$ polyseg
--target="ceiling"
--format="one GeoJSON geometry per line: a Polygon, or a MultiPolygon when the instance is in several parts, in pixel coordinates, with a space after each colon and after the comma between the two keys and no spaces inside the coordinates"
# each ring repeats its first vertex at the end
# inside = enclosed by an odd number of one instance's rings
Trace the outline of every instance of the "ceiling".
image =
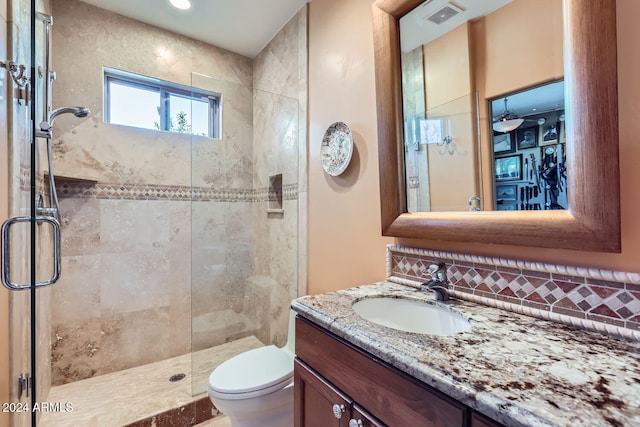
{"type": "Polygon", "coordinates": [[[179,10],[170,5],[169,0],[81,0],[88,3],[134,19],[202,41],[248,57],[253,58],[261,51],[308,0],[191,0],[192,6],[189,10],[179,10]]]}
{"type": "MultiPolygon", "coordinates": [[[[564,93],[565,86],[563,81],[559,81],[516,93],[508,95],[508,111],[518,116],[529,116],[539,114],[543,112],[561,110],[565,110],[564,93]]],[[[504,97],[493,100],[491,104],[493,117],[498,116],[504,112],[504,97]]]]}

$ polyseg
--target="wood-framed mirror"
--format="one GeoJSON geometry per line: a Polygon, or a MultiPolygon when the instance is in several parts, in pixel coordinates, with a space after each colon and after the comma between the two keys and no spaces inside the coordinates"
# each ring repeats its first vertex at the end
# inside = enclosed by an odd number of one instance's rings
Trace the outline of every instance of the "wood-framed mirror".
{"type": "Polygon", "coordinates": [[[564,0],[564,64],[567,152],[566,165],[571,172],[566,179],[569,187],[568,210],[447,212],[408,212],[404,166],[403,124],[399,19],[421,4],[425,0],[376,0],[373,5],[373,18],[377,103],[382,234],[386,236],[449,241],[499,244],[608,252],[621,252],[618,128],[616,17],[615,0],[564,0]]]}

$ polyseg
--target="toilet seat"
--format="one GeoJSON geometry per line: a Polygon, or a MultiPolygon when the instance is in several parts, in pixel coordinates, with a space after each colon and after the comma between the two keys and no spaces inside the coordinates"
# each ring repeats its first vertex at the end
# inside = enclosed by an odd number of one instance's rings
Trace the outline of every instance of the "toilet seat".
{"type": "Polygon", "coordinates": [[[290,384],[293,376],[293,356],[273,345],[269,345],[246,352],[231,358],[220,365],[210,374],[208,386],[210,395],[221,399],[232,400],[248,399],[274,392],[285,387],[290,384]]]}

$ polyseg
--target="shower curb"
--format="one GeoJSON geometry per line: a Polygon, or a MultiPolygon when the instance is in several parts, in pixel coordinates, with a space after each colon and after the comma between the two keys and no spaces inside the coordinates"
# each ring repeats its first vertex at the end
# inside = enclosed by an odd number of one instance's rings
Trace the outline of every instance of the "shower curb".
{"type": "Polygon", "coordinates": [[[172,427],[179,426],[190,427],[201,423],[216,417],[222,415],[213,405],[211,401],[207,396],[185,405],[180,406],[141,420],[128,424],[122,427],[172,427]]]}

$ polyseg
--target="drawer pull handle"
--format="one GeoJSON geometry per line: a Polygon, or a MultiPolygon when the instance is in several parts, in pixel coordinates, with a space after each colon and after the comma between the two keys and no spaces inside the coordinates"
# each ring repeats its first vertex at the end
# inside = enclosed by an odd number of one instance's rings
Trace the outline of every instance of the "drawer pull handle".
{"type": "Polygon", "coordinates": [[[348,427],[362,427],[363,425],[363,424],[362,420],[358,419],[359,420],[353,419],[352,418],[349,422],[348,427]]]}
{"type": "Polygon", "coordinates": [[[344,405],[334,404],[332,408],[334,416],[339,420],[345,411],[345,407],[344,405]]]}

